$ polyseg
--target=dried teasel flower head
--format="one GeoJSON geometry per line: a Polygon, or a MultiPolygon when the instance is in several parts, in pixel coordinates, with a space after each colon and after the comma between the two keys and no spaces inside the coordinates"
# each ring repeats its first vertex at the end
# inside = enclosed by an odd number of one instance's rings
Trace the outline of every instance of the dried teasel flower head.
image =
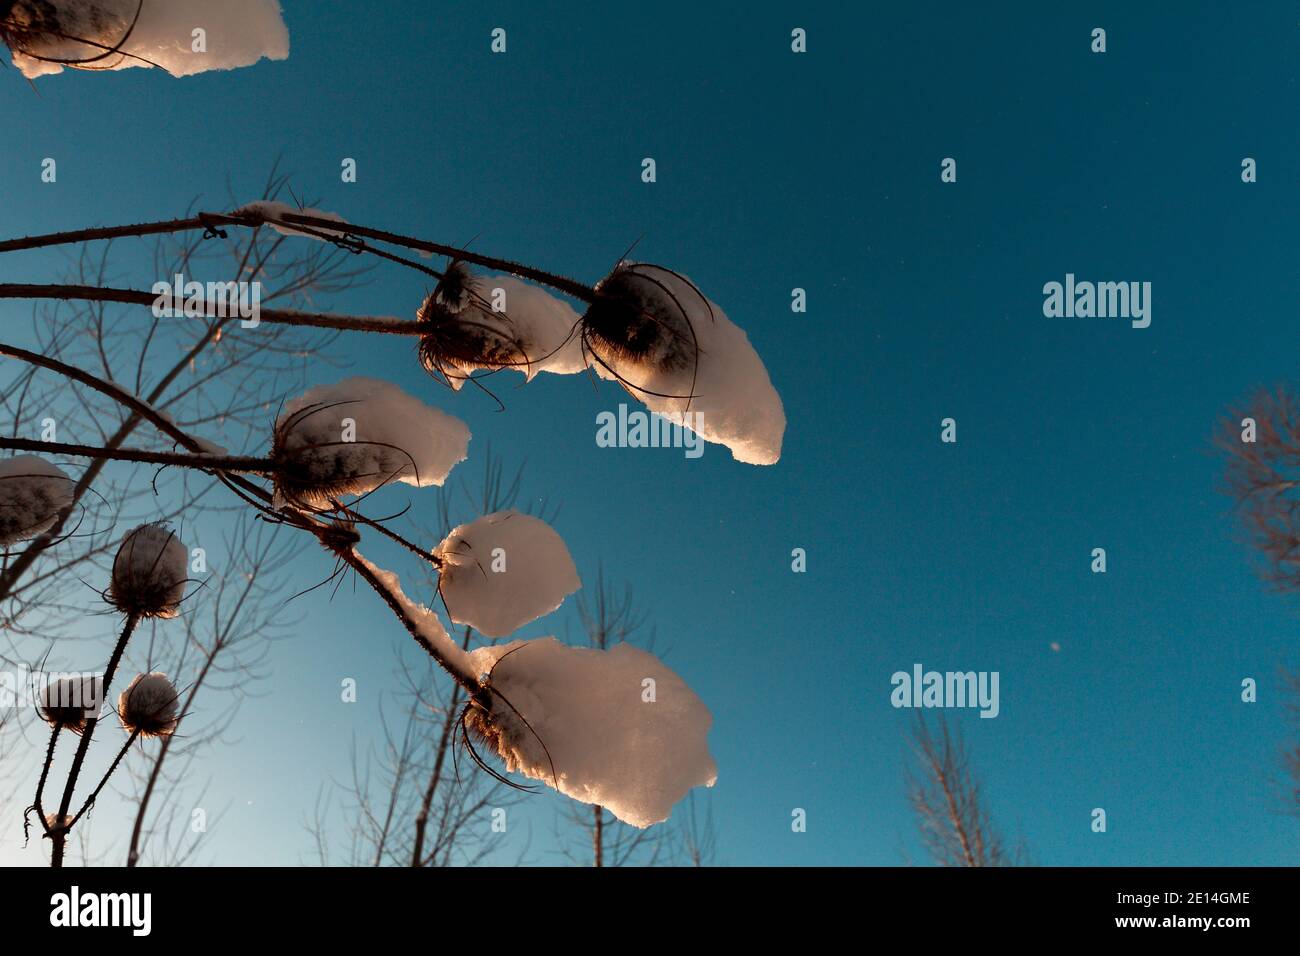
{"type": "Polygon", "coordinates": [[[496,311],[483,293],[482,283],[464,262],[457,260],[450,263],[434,290],[427,296],[417,313],[417,319],[426,329],[419,342],[419,358],[424,368],[456,388],[476,369],[526,368],[529,363],[529,344],[520,330],[516,328],[505,311],[496,311]]]}
{"type": "Polygon", "coordinates": [[[187,549],[170,529],[161,524],[143,524],[125,535],[114,560],[108,599],[123,614],[144,618],[174,618],[179,612],[179,606],[185,591],[188,555],[187,549]]]}
{"type": "Polygon", "coordinates": [[[73,675],[55,679],[41,689],[39,696],[39,712],[42,718],[52,726],[67,730],[79,735],[84,731],[88,721],[98,715],[102,701],[102,678],[94,675],[73,675]]]}
{"type": "Polygon", "coordinates": [[[470,431],[462,421],[420,401],[389,382],[355,376],[332,385],[319,385],[287,403],[274,427],[271,458],[275,465],[275,506],[287,506],[308,512],[333,511],[334,502],[342,497],[365,494],[395,481],[416,486],[441,485],[452,467],[466,457],[470,431]]]}
{"type": "Polygon", "coordinates": [[[60,512],[72,503],[73,481],[60,468],[37,456],[22,455],[0,460],[0,547],[7,547],[17,542],[31,538],[50,528],[56,521],[60,512]]]}
{"type": "Polygon", "coordinates": [[[642,369],[665,373],[689,370],[698,362],[697,322],[709,320],[712,307],[695,286],[679,274],[658,265],[623,262],[595,286],[595,297],[583,317],[583,341],[595,356],[616,373],[626,370],[642,369]]]}
{"type": "Polygon", "coordinates": [[[118,713],[123,727],[130,733],[136,733],[144,737],[159,737],[172,735],[179,721],[177,690],[165,674],[155,672],[138,675],[119,696],[118,713]]]}

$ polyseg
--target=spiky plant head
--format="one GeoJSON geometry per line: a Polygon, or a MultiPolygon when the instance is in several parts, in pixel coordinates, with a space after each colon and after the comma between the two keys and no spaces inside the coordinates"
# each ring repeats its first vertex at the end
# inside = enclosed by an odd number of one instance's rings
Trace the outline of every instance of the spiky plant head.
{"type": "Polygon", "coordinates": [[[123,614],[140,618],[173,618],[179,614],[179,606],[185,592],[188,552],[173,531],[163,524],[143,524],[127,534],[119,547],[114,562],[108,599],[123,614]]]}
{"type": "Polygon", "coordinates": [[[177,690],[165,674],[153,672],[138,675],[119,696],[118,713],[123,727],[130,733],[137,733],[143,737],[158,737],[169,736],[174,732],[179,721],[177,690]]]}
{"type": "Polygon", "coordinates": [[[31,538],[47,530],[55,524],[61,511],[71,505],[74,484],[68,475],[51,463],[35,455],[19,455],[0,461],[0,549],[31,538]]]}
{"type": "Polygon", "coordinates": [[[698,360],[698,348],[689,309],[698,309],[698,302],[707,302],[694,286],[677,274],[658,266],[642,263],[620,263],[611,274],[596,285],[594,298],[582,319],[584,341],[597,357],[615,368],[640,368],[666,373],[684,371],[698,360]],[[694,301],[685,302],[669,283],[669,277],[685,285],[694,301]]]}
{"type": "Polygon", "coordinates": [[[463,262],[453,260],[433,291],[425,299],[417,313],[417,320],[427,329],[419,339],[418,352],[421,364],[429,373],[442,377],[455,386],[475,370],[519,367],[528,365],[526,341],[510,321],[507,313],[494,311],[482,295],[480,281],[463,262]]]}
{"type": "Polygon", "coordinates": [[[56,679],[47,684],[40,692],[38,709],[42,718],[53,727],[58,727],[79,735],[85,730],[88,721],[96,717],[100,709],[102,700],[102,678],[94,675],[74,675],[56,679]]]}

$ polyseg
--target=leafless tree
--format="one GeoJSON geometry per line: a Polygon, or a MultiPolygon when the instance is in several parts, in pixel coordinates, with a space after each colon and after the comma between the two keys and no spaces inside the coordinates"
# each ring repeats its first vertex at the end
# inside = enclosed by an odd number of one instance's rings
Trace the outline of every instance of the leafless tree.
{"type": "Polygon", "coordinates": [[[1215,440],[1225,460],[1224,490],[1237,502],[1240,518],[1254,548],[1264,558],[1264,577],[1279,590],[1300,593],[1300,401],[1284,386],[1271,391],[1261,389],[1248,403],[1235,409],[1222,423],[1215,440]]]}
{"type": "MultiPolygon", "coordinates": [[[[1221,423],[1215,441],[1225,461],[1224,489],[1236,502],[1240,519],[1251,545],[1260,557],[1262,577],[1275,589],[1286,594],[1300,594],[1300,399],[1286,386],[1258,390],[1248,402],[1233,409],[1221,423]]],[[[1289,812],[1300,814],[1300,742],[1293,742],[1283,749],[1283,766],[1288,778],[1284,803],[1289,812]]],[[[1296,725],[1300,729],[1300,672],[1282,669],[1282,683],[1290,698],[1288,707],[1296,725]]]]}
{"type": "Polygon", "coordinates": [[[914,766],[909,766],[907,781],[908,800],[916,816],[924,846],[935,865],[976,867],[1007,866],[1021,862],[1024,850],[1009,851],[994,826],[971,768],[968,754],[960,735],[951,731],[942,715],[938,720],[938,731],[933,733],[923,717],[918,716],[911,732],[914,766]]]}
{"type": "Polygon", "coordinates": [[[693,867],[714,866],[717,861],[717,838],[712,808],[706,795],[692,793],[673,811],[678,820],[676,824],[672,856],[675,863],[693,867]]]}

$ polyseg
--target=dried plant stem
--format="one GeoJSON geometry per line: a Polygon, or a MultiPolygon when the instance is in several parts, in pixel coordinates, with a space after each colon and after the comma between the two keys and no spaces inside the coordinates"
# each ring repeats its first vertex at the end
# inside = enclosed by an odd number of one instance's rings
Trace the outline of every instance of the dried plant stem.
{"type": "MultiPolygon", "coordinates": [[[[51,867],[62,867],[66,842],[71,823],[66,826],[62,823],[68,812],[75,787],[99,718],[97,714],[88,719],[71,766],[54,826],[50,827],[42,816],[42,823],[53,843],[51,867]]],[[[139,616],[132,614],[125,619],[121,633],[108,662],[100,686],[100,693],[106,701],[111,682],[133,632],[139,620],[139,616]]]]}
{"type": "MultiPolygon", "coordinates": [[[[359,225],[300,213],[285,213],[276,219],[250,213],[234,214],[201,213],[195,217],[147,223],[69,231],[22,238],[0,242],[0,253],[89,241],[173,233],[201,229],[211,232],[218,226],[229,225],[255,228],[271,221],[289,225],[310,227],[319,238],[337,239],[347,247],[349,237],[362,237],[463,261],[510,274],[549,286],[583,301],[591,302],[596,294],[591,287],[572,279],[510,260],[481,254],[465,249],[359,225]]],[[[376,249],[365,247],[356,250],[379,254],[376,249]]]]}
{"type": "Polygon", "coordinates": [[[369,565],[348,548],[338,552],[341,559],[356,571],[369,586],[384,599],[403,625],[425,652],[464,689],[471,698],[483,698],[483,692],[474,675],[468,673],[455,666],[421,631],[392,591],[376,577],[369,565]]]}
{"type": "MultiPolygon", "coordinates": [[[[358,316],[261,307],[257,315],[258,321],[270,324],[419,336],[427,330],[422,323],[385,316],[358,316]]],[[[155,294],[138,290],[79,285],[3,283],[0,287],[0,299],[40,299],[118,302],[152,307],[159,297],[155,294]]],[[[204,301],[201,318],[226,318],[226,305],[204,301]]]]}
{"type": "Polygon", "coordinates": [[[56,745],[61,728],[60,724],[55,724],[52,729],[36,791],[33,807],[39,818],[43,830],[48,830],[43,805],[43,798],[44,790],[52,764],[56,745]]]}
{"type": "Polygon", "coordinates": [[[27,451],[47,454],[107,460],[188,467],[211,471],[226,471],[268,475],[276,473],[276,466],[270,459],[255,457],[147,451],[143,449],[121,448],[110,449],[103,447],[15,438],[0,438],[0,450],[27,451]]]}
{"type": "Polygon", "coordinates": [[[69,824],[69,829],[77,823],[80,819],[93,805],[98,796],[130,748],[139,736],[140,731],[138,729],[131,732],[98,785],[88,798],[69,824]]]}

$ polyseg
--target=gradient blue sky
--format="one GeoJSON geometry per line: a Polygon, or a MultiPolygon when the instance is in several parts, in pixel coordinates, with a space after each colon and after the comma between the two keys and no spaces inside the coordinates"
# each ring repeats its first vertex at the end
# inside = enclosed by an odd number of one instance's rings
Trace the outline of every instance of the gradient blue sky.
{"type": "MultiPolygon", "coordinates": [[[[415,368],[408,344],[347,338],[338,351],[357,373],[388,377],[470,422],[476,441],[527,465],[527,494],[563,503],[557,524],[585,577],[598,565],[633,584],[676,668],[712,708],[720,859],[730,864],[896,864],[920,855],[900,772],[909,713],[890,707],[890,674],[913,666],[1001,672],[1001,716],[959,715],[996,821],[1044,864],[1282,864],[1296,859],[1297,824],[1274,813],[1267,784],[1286,736],[1277,669],[1296,660],[1296,605],[1265,591],[1240,543],[1207,446],[1216,417],[1255,386],[1295,378],[1296,194],[1299,18],[1292,3],[1258,4],[1238,13],[1208,4],[1043,6],[708,4],[357,3],[284,1],[290,59],[177,81],[147,70],[44,78],[35,93],[14,73],[3,73],[0,230],[5,236],[180,215],[197,195],[224,206],[226,180],[251,197],[278,156],[299,190],[351,219],[516,257],[594,282],[638,236],[637,256],[685,271],[749,333],[784,400],[789,422],[782,462],[771,469],[738,465],[717,445],[690,462],[677,451],[597,449],[594,416],[623,400],[617,389],[549,375],[505,394],[505,415],[475,393],[445,393],[415,368]],[[1153,282],[1153,324],[1042,317],[1042,287],[1065,276],[1153,282]],[[509,53],[489,54],[489,30],[509,30],[509,53]],[[39,162],[57,156],[59,183],[40,184],[39,162]],[[1089,573],[1091,548],[1107,548],[1109,573],[1089,573]],[[1239,181],[1242,156],[1259,160],[1259,183],[1239,181]],[[939,161],[958,158],[958,183],[940,184],[939,161]],[[359,160],[358,183],[338,181],[343,156],[359,160]],[[1260,703],[1240,703],[1239,682],[1258,679],[1260,703]],[[1089,53],[1092,27],[1108,29],[1108,53],[1089,53]],[[793,286],[808,289],[808,314],[789,311],[793,286]],[[790,573],[791,548],[808,549],[808,573],[790,573]],[[808,54],[789,52],[794,26],[808,29],[808,54]],[[939,421],[957,419],[959,443],[941,444],[939,421]],[[639,181],[641,157],[656,157],[658,183],[639,181]],[[1110,832],[1091,833],[1089,811],[1106,808],[1110,832]],[[808,810],[807,833],[790,832],[793,807],[808,810]]],[[[377,694],[394,687],[392,648],[406,639],[376,599],[364,592],[316,602],[300,634],[275,650],[271,693],[244,705],[234,745],[209,753],[210,805],[230,805],[205,858],[222,863],[297,863],[309,850],[302,824],[325,777],[346,777],[350,741],[375,739],[377,694]],[[359,678],[361,703],[338,704],[341,677],[359,678]]],[[[412,315],[423,286],[394,270],[329,304],[343,310],[412,315]]],[[[525,803],[535,859],[549,862],[555,797],[525,803]]],[[[0,272],[22,282],[57,268],[57,255],[32,255],[0,272]]],[[[0,859],[34,863],[7,827],[0,859]]],[[[563,632],[564,611],[526,633],[563,632]]],[[[0,305],[15,325],[27,306],[0,305]]],[[[305,561],[302,586],[322,577],[305,561]]]]}

